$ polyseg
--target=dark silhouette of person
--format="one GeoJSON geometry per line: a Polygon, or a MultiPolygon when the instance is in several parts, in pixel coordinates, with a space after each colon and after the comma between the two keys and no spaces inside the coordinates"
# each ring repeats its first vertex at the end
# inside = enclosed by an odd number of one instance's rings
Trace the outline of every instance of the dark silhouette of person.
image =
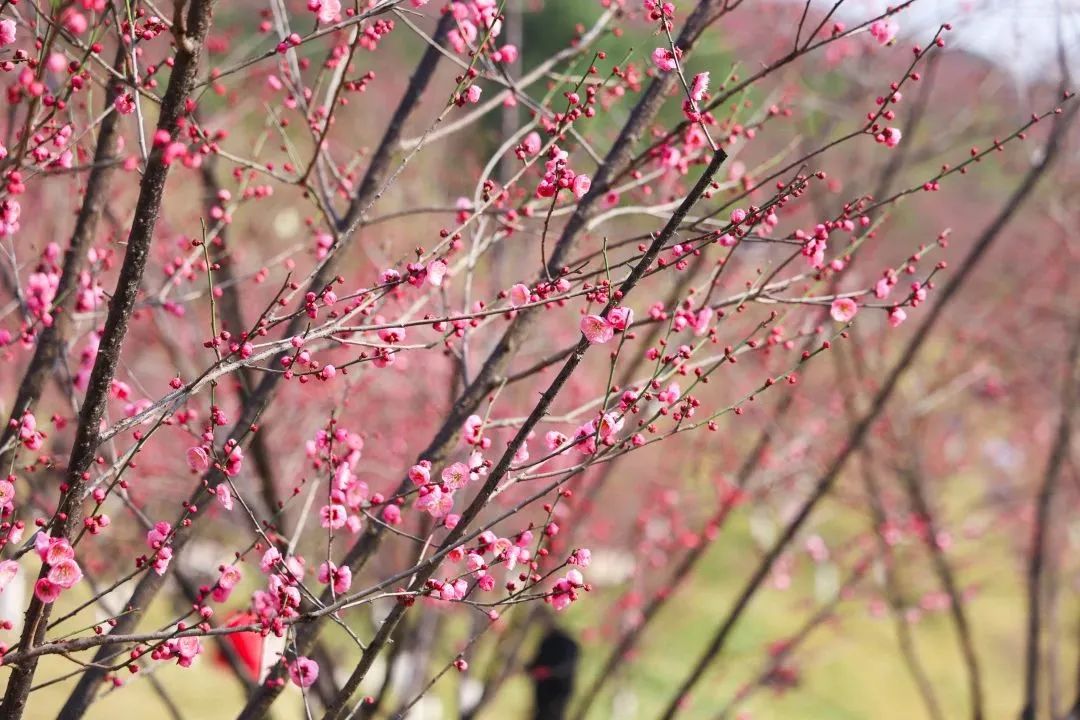
{"type": "Polygon", "coordinates": [[[534,720],[563,720],[573,693],[574,677],[576,673],[580,652],[579,645],[570,635],[556,627],[551,627],[542,638],[535,656],[526,668],[534,683],[534,720]]]}

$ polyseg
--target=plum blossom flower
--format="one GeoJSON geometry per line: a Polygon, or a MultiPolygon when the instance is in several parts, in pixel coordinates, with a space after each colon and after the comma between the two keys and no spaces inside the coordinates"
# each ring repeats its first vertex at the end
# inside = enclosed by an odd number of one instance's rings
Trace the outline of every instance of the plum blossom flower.
{"type": "Polygon", "coordinates": [[[835,321],[845,323],[849,322],[854,318],[858,311],[858,305],[852,298],[837,298],[832,303],[830,309],[830,315],[835,321]]]}
{"type": "Polygon", "coordinates": [[[587,568],[591,561],[591,551],[586,548],[580,548],[573,551],[568,560],[568,564],[587,568]]]}
{"type": "Polygon", "coordinates": [[[615,330],[624,331],[633,323],[633,312],[631,308],[623,306],[618,306],[610,310],[607,314],[607,320],[615,330]]]}
{"type": "Polygon", "coordinates": [[[431,516],[437,518],[446,515],[453,507],[453,492],[443,492],[439,486],[429,486],[422,490],[415,503],[417,509],[428,512],[431,516]]]}
{"type": "Polygon", "coordinates": [[[604,318],[597,315],[588,315],[583,317],[580,323],[580,328],[581,332],[590,343],[597,344],[602,344],[606,343],[612,339],[614,335],[614,328],[610,322],[604,318]]]}
{"type": "Polygon", "coordinates": [[[15,577],[18,573],[20,567],[17,561],[9,559],[9,560],[0,561],[0,593],[2,593],[7,586],[15,577]]]}
{"type": "Polygon", "coordinates": [[[0,20],[0,46],[6,46],[12,44],[16,39],[16,24],[14,20],[10,19],[0,20]]]}
{"type": "Polygon", "coordinates": [[[507,294],[512,307],[518,307],[528,303],[530,299],[531,293],[528,286],[521,283],[519,283],[512,286],[507,294]]]}
{"type": "Polygon", "coordinates": [[[71,559],[65,559],[50,567],[47,577],[48,581],[63,589],[69,589],[79,582],[83,576],[81,569],[75,560],[71,559]]]}
{"type": "Polygon", "coordinates": [[[888,314],[888,320],[890,327],[895,328],[902,324],[907,318],[907,313],[900,307],[893,307],[888,314]]]}
{"type": "Polygon", "coordinates": [[[344,526],[347,519],[347,509],[343,504],[333,503],[323,506],[320,510],[320,523],[322,527],[336,530],[344,526]]]}
{"type": "Polygon", "coordinates": [[[710,79],[710,73],[706,71],[695,75],[692,81],[690,94],[691,98],[695,103],[700,102],[707,91],[710,79]]]}
{"type": "Polygon", "coordinates": [[[526,136],[522,142],[522,149],[529,155],[535,155],[540,152],[542,145],[541,137],[535,130],[526,136]]]}
{"type": "Polygon", "coordinates": [[[347,566],[338,567],[333,563],[325,562],[320,565],[318,572],[318,581],[324,584],[328,584],[333,583],[332,587],[335,593],[339,594],[343,594],[347,592],[351,586],[352,580],[352,570],[347,566]]]}
{"type": "Polygon", "coordinates": [[[61,587],[45,578],[39,578],[35,584],[34,589],[34,593],[38,600],[47,604],[55,602],[59,597],[62,591],[61,587]]]}
{"type": "Polygon", "coordinates": [[[176,657],[178,665],[186,668],[191,666],[194,660],[202,651],[201,643],[198,637],[192,636],[186,636],[180,638],[167,641],[166,646],[169,657],[176,657]]]}
{"type": "Polygon", "coordinates": [[[309,687],[315,683],[319,675],[319,666],[317,662],[305,656],[300,656],[288,665],[288,672],[293,683],[300,687],[305,688],[309,687]]]}
{"type": "MultiPolygon", "coordinates": [[[[670,72],[676,70],[678,66],[676,55],[672,53],[670,49],[662,47],[656,47],[652,54],[652,60],[656,67],[663,72],[670,72]]],[[[681,57],[681,51],[677,50],[678,56],[681,57]]]]}
{"type": "Polygon", "coordinates": [[[885,19],[874,21],[869,28],[870,34],[882,45],[886,45],[894,39],[898,32],[899,28],[898,24],[891,20],[885,19]]]}
{"type": "Polygon", "coordinates": [[[196,446],[188,449],[186,454],[188,467],[193,471],[200,473],[205,472],[210,466],[209,456],[204,447],[196,446]]]}
{"type": "Polygon", "coordinates": [[[470,479],[470,469],[465,463],[457,462],[444,469],[441,474],[441,478],[446,485],[452,490],[460,489],[466,486],[470,479]]]}
{"type": "Polygon", "coordinates": [[[221,568],[219,578],[211,593],[211,598],[217,602],[223,602],[227,601],[233,590],[242,580],[242,571],[235,565],[226,565],[221,568]]]}
{"type": "Polygon", "coordinates": [[[585,174],[579,174],[575,176],[573,183],[573,192],[576,199],[581,200],[589,191],[591,187],[591,178],[585,174]]]}
{"type": "Polygon", "coordinates": [[[447,266],[445,262],[441,260],[435,260],[427,265],[427,279],[430,284],[435,287],[441,287],[447,272],[447,266]]]}
{"type": "Polygon", "coordinates": [[[233,498],[231,489],[227,483],[222,483],[217,486],[215,493],[219,503],[227,511],[231,511],[234,506],[233,498]]]}

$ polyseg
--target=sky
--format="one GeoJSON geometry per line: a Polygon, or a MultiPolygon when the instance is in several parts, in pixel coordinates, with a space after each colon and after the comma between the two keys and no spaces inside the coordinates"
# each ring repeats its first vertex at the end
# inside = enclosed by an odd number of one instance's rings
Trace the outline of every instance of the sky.
{"type": "MultiPolygon", "coordinates": [[[[918,0],[896,16],[900,38],[907,42],[926,42],[943,22],[952,22],[953,30],[948,37],[949,48],[965,51],[1004,68],[1022,85],[1060,82],[1058,55],[1059,37],[1063,43],[1068,66],[1073,77],[1080,77],[1080,0],[918,0]]],[[[903,0],[844,0],[834,16],[847,23],[859,22],[898,4],[903,0]]],[[[823,13],[831,9],[837,0],[811,0],[811,7],[823,13]]],[[[806,0],[780,0],[801,7],[806,0]]]]}

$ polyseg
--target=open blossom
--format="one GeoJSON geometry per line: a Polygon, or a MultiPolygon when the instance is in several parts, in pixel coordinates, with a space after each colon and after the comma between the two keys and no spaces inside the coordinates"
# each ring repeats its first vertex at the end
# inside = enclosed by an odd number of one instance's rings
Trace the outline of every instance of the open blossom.
{"type": "Polygon", "coordinates": [[[12,44],[16,39],[16,24],[14,20],[9,19],[0,20],[0,46],[6,46],[12,44]]]}
{"type": "Polygon", "coordinates": [[[71,559],[65,559],[50,567],[47,576],[48,581],[64,589],[69,589],[79,582],[83,576],[81,569],[75,560],[71,559]]]}
{"type": "Polygon", "coordinates": [[[344,594],[350,589],[352,581],[352,570],[347,566],[338,567],[334,563],[325,562],[320,565],[318,572],[318,581],[324,584],[331,584],[335,593],[340,594],[344,594]]]}
{"type": "Polygon", "coordinates": [[[323,506],[320,510],[320,523],[323,528],[339,529],[345,525],[347,518],[347,508],[343,505],[335,503],[323,506]]]}
{"type": "Polygon", "coordinates": [[[700,102],[707,91],[710,79],[710,72],[703,72],[695,75],[691,84],[691,98],[695,103],[700,102]]]}
{"type": "Polygon", "coordinates": [[[869,28],[870,33],[881,45],[886,45],[895,38],[899,29],[898,24],[891,20],[885,19],[874,21],[869,28]]]}
{"type": "Polygon", "coordinates": [[[183,667],[190,667],[195,659],[202,651],[201,643],[198,637],[192,636],[187,636],[167,641],[165,647],[168,652],[167,657],[175,657],[179,666],[183,667]]]}
{"type": "Polygon", "coordinates": [[[200,473],[204,472],[210,467],[209,455],[203,447],[196,446],[188,449],[186,454],[188,467],[193,471],[200,473]]]}
{"type": "Polygon", "coordinates": [[[575,565],[581,567],[588,567],[591,561],[591,551],[586,548],[579,548],[570,555],[568,562],[571,565],[575,565]]]}
{"type": "Polygon", "coordinates": [[[239,583],[242,579],[242,571],[235,565],[225,565],[221,569],[219,578],[211,593],[211,598],[217,602],[223,602],[227,601],[233,590],[239,583]]]}
{"type": "Polygon", "coordinates": [[[579,174],[575,176],[573,183],[573,191],[576,199],[580,200],[588,193],[591,187],[591,178],[587,175],[583,174],[579,174]]]}
{"type": "Polygon", "coordinates": [[[459,462],[451,465],[444,469],[441,474],[441,478],[446,485],[452,490],[460,489],[466,486],[470,479],[470,468],[464,463],[459,462]]]}
{"type": "Polygon", "coordinates": [[[63,589],[58,585],[45,578],[41,578],[35,582],[34,593],[38,600],[44,603],[53,603],[58,599],[63,589]]]}
{"type": "Polygon", "coordinates": [[[427,280],[433,287],[441,287],[447,272],[447,264],[441,260],[435,260],[428,264],[427,269],[427,280]]]}
{"type": "Polygon", "coordinates": [[[440,517],[446,515],[453,507],[453,492],[443,492],[439,486],[435,485],[422,489],[415,503],[417,509],[428,512],[433,517],[440,517]]]}
{"type": "Polygon", "coordinates": [[[531,295],[529,287],[521,282],[512,286],[507,294],[512,307],[517,307],[528,303],[531,295]]]}
{"type": "Polygon", "coordinates": [[[838,322],[849,322],[854,318],[858,311],[858,305],[852,298],[837,298],[832,303],[830,309],[830,314],[833,319],[838,322]]]}
{"type": "Polygon", "coordinates": [[[69,542],[66,538],[51,537],[47,533],[39,532],[35,537],[35,549],[43,561],[49,565],[53,565],[65,560],[74,558],[74,551],[69,542]]]}
{"type": "Polygon", "coordinates": [[[901,307],[893,307],[888,314],[888,321],[890,326],[894,328],[898,327],[901,324],[907,319],[907,314],[901,307]]]}
{"type": "Polygon", "coordinates": [[[219,503],[227,511],[232,510],[234,506],[232,492],[230,486],[226,483],[222,483],[214,490],[219,503]]]}
{"type": "Polygon", "coordinates": [[[629,307],[621,306],[610,309],[606,317],[608,321],[615,330],[624,331],[633,323],[633,311],[629,307]]]}
{"type": "MultiPolygon", "coordinates": [[[[673,54],[670,49],[662,47],[656,47],[652,54],[652,59],[657,68],[664,72],[668,72],[676,70],[678,66],[676,55],[673,54]]],[[[681,56],[681,52],[678,54],[681,56]]]]}
{"type": "Polygon", "coordinates": [[[308,7],[312,10],[317,11],[317,15],[320,23],[327,24],[333,23],[340,17],[341,9],[341,4],[340,0],[309,0],[308,7]]]}
{"type": "Polygon", "coordinates": [[[319,666],[317,662],[307,657],[300,656],[288,665],[288,671],[292,682],[298,686],[305,688],[309,687],[315,683],[319,675],[319,666]]]}
{"type": "Polygon", "coordinates": [[[17,561],[8,559],[0,562],[0,592],[1,594],[4,590],[16,576],[19,570],[19,565],[17,561]]]}
{"type": "Polygon", "coordinates": [[[588,315],[582,318],[580,325],[581,332],[590,343],[597,344],[602,344],[606,343],[612,339],[614,335],[614,328],[610,322],[604,318],[597,315],[588,315]]]}

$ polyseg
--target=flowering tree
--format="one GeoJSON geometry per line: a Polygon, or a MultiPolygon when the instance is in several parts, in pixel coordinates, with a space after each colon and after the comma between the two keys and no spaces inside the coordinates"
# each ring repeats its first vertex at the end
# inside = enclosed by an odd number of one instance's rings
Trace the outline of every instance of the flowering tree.
{"type": "Polygon", "coordinates": [[[580,3],[585,21],[544,58],[526,63],[530,37],[522,8],[494,0],[176,2],[170,16],[149,0],[3,4],[0,32],[8,97],[3,172],[2,436],[0,594],[28,587],[24,610],[5,617],[3,717],[20,718],[47,692],[62,718],[83,717],[104,694],[147,678],[176,715],[194,688],[158,683],[157,669],[220,660],[242,688],[244,700],[222,715],[261,719],[298,692],[308,717],[404,717],[452,671],[462,675],[461,716],[490,708],[525,657],[526,638],[552,614],[603,613],[572,717],[594,712],[671,598],[704,572],[703,560],[739,515],[772,519],[768,537],[734,569],[733,593],[657,705],[660,715],[734,716],[763,688],[796,685],[799,646],[855,598],[895,621],[899,649],[928,714],[945,718],[942,700],[912,641],[912,610],[948,614],[957,631],[970,716],[986,717],[986,689],[968,605],[978,592],[958,577],[949,556],[952,534],[926,478],[966,466],[934,443],[950,413],[1004,390],[996,372],[1017,360],[1006,335],[1039,347],[1007,385],[1029,384],[1024,417],[1058,428],[1026,443],[1046,450],[1045,474],[1021,485],[1026,567],[1026,686],[1010,703],[1031,719],[1044,704],[1064,707],[1052,682],[1058,644],[1043,641],[1063,566],[1051,509],[1077,498],[1062,486],[1077,398],[1076,255],[1042,242],[1037,260],[1014,248],[1009,261],[1058,285],[1051,295],[1009,299],[1009,287],[980,286],[979,305],[954,320],[976,269],[1026,203],[1039,201],[1048,238],[1070,228],[1067,169],[1056,169],[1075,110],[1067,85],[1038,92],[1018,120],[989,112],[947,120],[935,96],[949,25],[912,46],[897,39],[909,1],[849,23],[804,4],[761,10],[739,0],[580,3]],[[759,594],[789,585],[800,567],[832,568],[839,576],[793,634],[779,638],[719,704],[694,702],[759,594]],[[840,502],[863,526],[816,526],[822,505],[840,502]],[[1014,301],[1049,326],[997,327],[1014,301]],[[634,553],[632,577],[600,587],[618,561],[614,546],[634,553]],[[972,201],[963,174],[1003,188],[989,200],[972,201]],[[44,679],[39,666],[59,657],[70,665],[44,679]],[[803,78],[843,81],[838,94],[803,78]],[[926,216],[905,224],[901,201],[926,216]],[[929,586],[916,606],[904,595],[929,586]],[[393,680],[408,657],[410,679],[393,680]]]}

